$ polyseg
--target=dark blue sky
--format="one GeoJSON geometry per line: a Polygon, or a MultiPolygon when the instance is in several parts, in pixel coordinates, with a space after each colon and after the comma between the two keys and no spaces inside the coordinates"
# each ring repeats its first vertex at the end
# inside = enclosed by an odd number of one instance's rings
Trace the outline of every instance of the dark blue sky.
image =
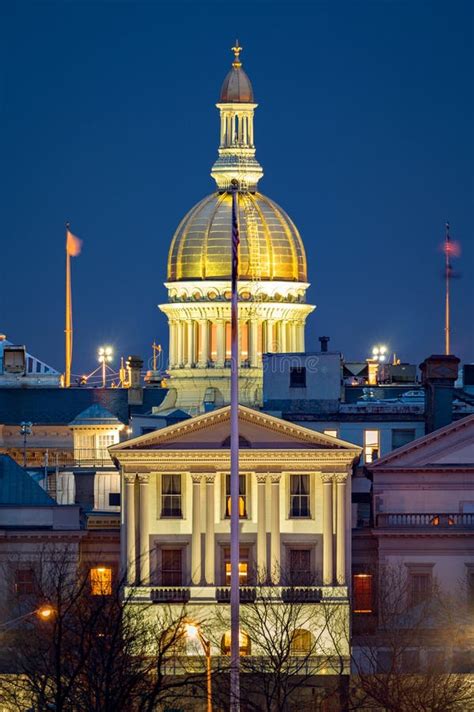
{"type": "Polygon", "coordinates": [[[139,353],[148,358],[152,339],[167,343],[167,324],[155,306],[166,299],[164,282],[168,247],[177,223],[194,203],[215,188],[208,172],[217,154],[218,112],[214,105],[232,58],[229,49],[238,35],[244,50],[242,58],[260,104],[256,118],[257,155],[265,171],[260,190],[281,204],[298,225],[307,249],[311,302],[318,306],[307,327],[307,349],[316,347],[318,334],[331,335],[331,346],[352,359],[364,358],[375,341],[385,341],[402,359],[416,362],[443,348],[442,238],[447,217],[463,252],[456,265],[463,277],[453,285],[453,351],[465,360],[474,360],[474,55],[473,2],[425,2],[219,2],[5,2],[0,6],[1,82],[0,88],[1,230],[0,330],[58,368],[63,368],[64,290],[64,223],[67,218],[84,242],[83,254],[74,261],[75,373],[94,367],[96,346],[110,342],[119,354],[139,353]]]}

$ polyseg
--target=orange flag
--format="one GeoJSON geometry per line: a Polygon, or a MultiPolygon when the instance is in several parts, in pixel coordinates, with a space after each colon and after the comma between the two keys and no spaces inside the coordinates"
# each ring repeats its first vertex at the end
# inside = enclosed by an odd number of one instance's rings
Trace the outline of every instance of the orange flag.
{"type": "Polygon", "coordinates": [[[78,256],[81,252],[82,244],[82,240],[76,236],[68,229],[67,232],[66,250],[68,255],[73,256],[78,256]]]}

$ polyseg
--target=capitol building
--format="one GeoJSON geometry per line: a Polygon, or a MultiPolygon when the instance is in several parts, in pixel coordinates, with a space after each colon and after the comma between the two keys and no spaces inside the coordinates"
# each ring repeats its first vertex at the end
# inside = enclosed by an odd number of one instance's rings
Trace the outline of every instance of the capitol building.
{"type": "Polygon", "coordinates": [[[217,108],[220,112],[220,140],[217,159],[210,171],[218,189],[204,198],[187,213],[176,230],[169,251],[167,269],[168,302],[158,307],[166,314],[169,324],[169,359],[170,389],[161,410],[179,408],[193,414],[230,403],[231,212],[232,208],[231,180],[237,180],[239,185],[238,210],[240,241],[239,283],[239,400],[243,405],[260,406],[262,402],[262,353],[304,352],[305,321],[314,308],[306,303],[307,265],[303,242],[296,226],[281,207],[257,190],[264,171],[255,156],[254,115],[257,105],[250,80],[242,67],[240,56],[241,48],[236,42],[232,66],[223,83],[217,108]]]}

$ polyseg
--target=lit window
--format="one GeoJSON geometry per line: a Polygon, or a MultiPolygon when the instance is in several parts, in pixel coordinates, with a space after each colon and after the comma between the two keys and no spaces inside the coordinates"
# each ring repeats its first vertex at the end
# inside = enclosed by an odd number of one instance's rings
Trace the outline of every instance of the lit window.
{"type": "Polygon", "coordinates": [[[294,518],[310,516],[310,504],[309,500],[310,496],[309,489],[309,475],[292,475],[290,477],[290,517],[294,518]]]}
{"type": "Polygon", "coordinates": [[[182,497],[181,490],[181,475],[177,474],[178,475],[162,475],[162,504],[161,517],[182,517],[182,505],[181,501],[182,497]]]}
{"type": "MultiPolygon", "coordinates": [[[[245,518],[247,516],[246,507],[246,475],[239,475],[239,517],[245,518]]],[[[230,475],[226,475],[226,517],[230,517],[231,513],[230,480],[230,475]]]]}
{"type": "Polygon", "coordinates": [[[364,574],[362,573],[353,575],[353,607],[354,613],[373,613],[373,578],[371,574],[364,574]]]}
{"type": "Polygon", "coordinates": [[[26,569],[18,569],[15,573],[15,592],[19,595],[29,595],[35,593],[35,579],[34,570],[30,568],[26,569]]]}
{"type": "MultiPolygon", "coordinates": [[[[251,651],[251,644],[249,636],[245,632],[241,631],[239,633],[239,647],[240,655],[243,656],[249,655],[251,651]]],[[[230,655],[231,645],[231,632],[227,631],[223,636],[221,642],[221,650],[224,655],[230,655]]]]}
{"type": "Polygon", "coordinates": [[[307,655],[311,652],[312,642],[312,636],[310,631],[302,629],[298,629],[293,632],[291,639],[290,647],[292,655],[307,655]]]}
{"type": "Polygon", "coordinates": [[[95,596],[103,596],[112,594],[112,569],[108,567],[95,567],[90,570],[91,594],[95,596]]]}
{"type": "MultiPolygon", "coordinates": [[[[240,547],[239,576],[239,581],[240,585],[246,585],[248,581],[249,563],[248,565],[249,555],[249,549],[245,547],[240,547]]],[[[230,586],[231,580],[230,548],[224,548],[225,585],[230,586]]]]}
{"type": "Polygon", "coordinates": [[[377,459],[378,459],[380,450],[380,439],[378,430],[364,430],[364,448],[365,462],[370,463],[377,459]]]}
{"type": "Polygon", "coordinates": [[[338,437],[338,431],[336,430],[328,429],[323,431],[323,434],[336,438],[338,437]]]}

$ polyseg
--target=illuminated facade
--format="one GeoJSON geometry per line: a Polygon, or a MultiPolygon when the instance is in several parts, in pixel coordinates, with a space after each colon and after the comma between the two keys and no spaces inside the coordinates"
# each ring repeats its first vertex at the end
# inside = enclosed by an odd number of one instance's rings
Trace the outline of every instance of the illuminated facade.
{"type": "Polygon", "coordinates": [[[169,321],[169,350],[170,392],[162,408],[180,408],[196,414],[209,406],[225,405],[230,399],[230,310],[231,220],[232,197],[229,190],[231,181],[237,179],[239,186],[239,214],[240,248],[239,281],[240,403],[260,406],[262,399],[262,353],[303,352],[305,321],[314,307],[306,304],[305,294],[308,287],[305,251],[299,232],[287,214],[274,202],[257,191],[258,182],[264,172],[255,157],[253,119],[256,106],[251,84],[240,62],[240,47],[234,47],[235,59],[222,87],[218,107],[221,119],[219,155],[210,173],[217,183],[217,191],[206,197],[190,210],[176,230],[169,250],[167,277],[168,303],[160,306],[169,321]]]}

